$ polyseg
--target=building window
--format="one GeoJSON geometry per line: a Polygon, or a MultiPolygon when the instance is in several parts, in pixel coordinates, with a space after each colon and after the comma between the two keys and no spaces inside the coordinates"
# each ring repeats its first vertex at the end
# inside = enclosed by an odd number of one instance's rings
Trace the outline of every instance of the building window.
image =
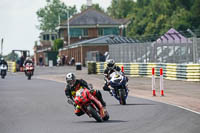
{"type": "Polygon", "coordinates": [[[83,29],[83,36],[88,36],[88,29],[83,29]]]}
{"type": "Polygon", "coordinates": [[[46,40],[46,36],[44,34],[43,36],[43,40],[46,40]]]}
{"type": "Polygon", "coordinates": [[[46,40],[49,40],[49,34],[46,35],[46,40]]]}
{"type": "Polygon", "coordinates": [[[103,36],[104,35],[103,32],[104,32],[103,28],[99,28],[98,30],[98,34],[99,36],[103,36]]]}
{"type": "Polygon", "coordinates": [[[55,40],[56,38],[56,36],[55,35],[51,35],[51,40],[55,40]]]}
{"type": "Polygon", "coordinates": [[[77,37],[82,36],[83,32],[83,30],[79,28],[70,28],[70,36],[73,37],[77,37]]]}

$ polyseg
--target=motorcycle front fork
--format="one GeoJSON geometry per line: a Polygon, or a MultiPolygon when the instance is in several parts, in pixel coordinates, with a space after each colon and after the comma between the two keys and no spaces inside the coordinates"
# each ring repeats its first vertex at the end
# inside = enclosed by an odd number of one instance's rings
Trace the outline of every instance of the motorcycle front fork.
{"type": "MultiPolygon", "coordinates": [[[[120,100],[118,96],[119,94],[117,96],[116,90],[115,89],[111,89],[111,91],[114,97],[118,100],[120,100]]],[[[126,95],[125,98],[127,98],[128,94],[129,91],[127,86],[125,86],[125,91],[126,95]]]]}

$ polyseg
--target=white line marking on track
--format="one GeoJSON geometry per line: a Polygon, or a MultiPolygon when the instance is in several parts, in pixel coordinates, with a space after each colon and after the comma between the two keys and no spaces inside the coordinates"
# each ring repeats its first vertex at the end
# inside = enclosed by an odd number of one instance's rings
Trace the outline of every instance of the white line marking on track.
{"type": "MultiPolygon", "coordinates": [[[[200,115],[200,112],[195,111],[191,109],[178,105],[177,105],[170,103],[159,101],[154,100],[145,98],[142,99],[144,99],[156,102],[162,103],[173,106],[186,110],[200,115]]],[[[138,98],[140,98],[139,96],[138,98]]]]}

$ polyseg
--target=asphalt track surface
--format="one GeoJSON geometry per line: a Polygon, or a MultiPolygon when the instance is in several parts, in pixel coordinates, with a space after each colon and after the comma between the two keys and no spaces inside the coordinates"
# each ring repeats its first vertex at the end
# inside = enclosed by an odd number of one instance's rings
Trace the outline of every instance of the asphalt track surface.
{"type": "Polygon", "coordinates": [[[127,100],[127,106],[119,105],[117,101],[107,93],[102,92],[104,98],[107,104],[107,109],[110,115],[110,120],[102,123],[97,123],[94,119],[90,118],[86,115],[79,117],[73,114],[73,107],[67,103],[64,91],[65,84],[52,81],[37,79],[33,77],[29,82],[23,74],[10,74],[4,79],[0,79],[0,133],[81,133],[81,132],[85,133],[89,132],[94,133],[155,133],[200,133],[200,115],[180,108],[162,103],[147,100],[129,96],[127,100]]]}

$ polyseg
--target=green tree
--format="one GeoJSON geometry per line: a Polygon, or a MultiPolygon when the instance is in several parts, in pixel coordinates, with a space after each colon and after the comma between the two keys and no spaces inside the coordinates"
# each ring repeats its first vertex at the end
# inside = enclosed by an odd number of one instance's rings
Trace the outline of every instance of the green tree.
{"type": "Polygon", "coordinates": [[[59,39],[55,39],[57,40],[54,40],[53,51],[57,51],[61,48],[63,48],[63,44],[64,44],[63,40],[59,39]]]}
{"type": "Polygon", "coordinates": [[[191,15],[192,13],[191,20],[191,24],[193,29],[197,28],[200,32],[200,0],[195,0],[195,1],[191,9],[191,15]]]}
{"type": "Polygon", "coordinates": [[[173,13],[169,20],[169,22],[168,20],[166,24],[165,22],[166,26],[167,27],[172,27],[180,31],[184,31],[191,27],[190,19],[191,13],[185,9],[183,8],[178,7],[173,13]]]}
{"type": "Polygon", "coordinates": [[[137,0],[136,4],[133,6],[129,15],[131,22],[129,25],[128,30],[128,35],[132,37],[140,37],[155,36],[159,36],[163,34],[168,31],[172,27],[180,31],[184,31],[188,28],[196,29],[199,27],[200,29],[200,0],[190,0],[186,1],[184,0],[161,0],[163,1],[157,0],[137,0]]]}
{"type": "Polygon", "coordinates": [[[47,31],[51,32],[55,31],[55,29],[59,24],[59,19],[62,23],[62,21],[66,20],[68,16],[67,15],[68,10],[69,12],[69,16],[71,16],[78,12],[77,11],[76,6],[71,7],[66,6],[64,3],[59,0],[48,0],[47,3],[47,5],[43,8],[39,9],[36,13],[40,24],[38,28],[43,31],[47,31]]]}
{"type": "MultiPolygon", "coordinates": [[[[98,4],[92,4],[92,6],[91,7],[101,12],[105,12],[103,8],[99,6],[101,5],[98,4]]],[[[81,12],[87,9],[89,7],[87,5],[83,4],[81,7],[81,12]]]]}
{"type": "Polygon", "coordinates": [[[137,3],[137,7],[142,8],[148,5],[149,5],[150,1],[151,0],[138,0],[137,3]]]}
{"type": "Polygon", "coordinates": [[[107,12],[109,15],[113,17],[118,19],[127,17],[129,13],[130,14],[131,13],[135,3],[133,0],[112,0],[111,5],[112,6],[108,7],[107,12]]]}
{"type": "Polygon", "coordinates": [[[13,52],[9,53],[9,54],[5,56],[5,60],[14,61],[18,61],[16,60],[20,58],[19,57],[16,53],[13,52]]]}

